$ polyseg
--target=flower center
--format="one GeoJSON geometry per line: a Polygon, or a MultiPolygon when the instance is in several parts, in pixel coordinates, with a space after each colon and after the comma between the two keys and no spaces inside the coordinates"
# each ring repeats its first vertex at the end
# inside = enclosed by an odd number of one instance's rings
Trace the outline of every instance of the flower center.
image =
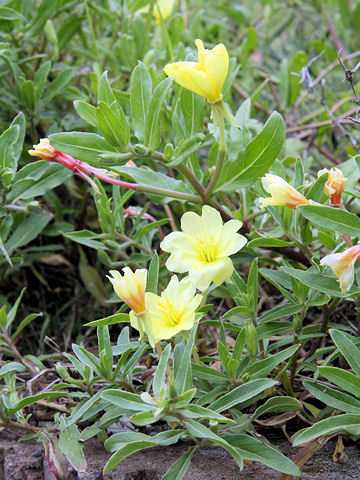
{"type": "Polygon", "coordinates": [[[218,255],[218,246],[213,236],[211,236],[209,241],[204,240],[202,239],[198,239],[198,244],[197,248],[200,260],[205,263],[211,263],[215,261],[217,259],[218,255]]]}
{"type": "Polygon", "coordinates": [[[162,318],[165,323],[172,327],[174,327],[181,323],[184,311],[184,308],[180,309],[181,310],[176,309],[167,296],[163,297],[158,303],[158,307],[162,315],[162,318]]]}

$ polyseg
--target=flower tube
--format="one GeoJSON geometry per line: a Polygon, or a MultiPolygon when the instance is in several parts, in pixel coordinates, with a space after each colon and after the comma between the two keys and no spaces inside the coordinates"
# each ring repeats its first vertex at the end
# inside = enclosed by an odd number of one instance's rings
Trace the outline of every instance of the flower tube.
{"type": "Polygon", "coordinates": [[[324,257],[320,262],[321,265],[329,266],[337,277],[339,282],[342,293],[349,291],[354,281],[354,267],[355,263],[360,257],[360,241],[358,244],[347,249],[340,253],[331,254],[324,257]]]}
{"type": "Polygon", "coordinates": [[[285,206],[294,209],[300,205],[306,205],[312,203],[307,199],[294,188],[290,185],[282,178],[273,174],[267,174],[262,179],[263,186],[266,191],[271,194],[271,197],[263,198],[259,199],[261,203],[260,208],[263,208],[267,206],[285,206]]]}

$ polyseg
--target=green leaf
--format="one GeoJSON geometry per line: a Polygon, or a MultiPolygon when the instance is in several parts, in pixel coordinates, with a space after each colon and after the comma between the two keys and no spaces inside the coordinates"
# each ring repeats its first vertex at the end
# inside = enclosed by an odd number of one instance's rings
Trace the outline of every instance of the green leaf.
{"type": "Polygon", "coordinates": [[[330,329],[329,332],[333,340],[337,347],[357,376],[360,377],[360,350],[354,343],[351,337],[343,332],[334,329],[330,329]]]}
{"type": "Polygon", "coordinates": [[[80,230],[82,231],[67,232],[63,233],[64,237],[68,238],[71,240],[94,249],[102,249],[107,250],[108,248],[99,240],[101,240],[107,237],[106,234],[97,234],[88,230],[80,230]]]}
{"type": "Polygon", "coordinates": [[[245,460],[258,461],[269,467],[281,472],[283,472],[290,475],[300,477],[301,472],[294,462],[293,462],[271,445],[245,434],[239,434],[235,435],[225,435],[224,437],[228,442],[228,443],[236,448],[245,460]]]}
{"type": "Polygon", "coordinates": [[[29,111],[33,112],[35,105],[35,98],[34,85],[32,81],[30,80],[25,80],[22,82],[21,89],[21,95],[24,103],[29,111]]]}
{"type": "Polygon", "coordinates": [[[197,133],[197,134],[189,138],[182,142],[176,150],[174,154],[174,159],[167,163],[167,166],[176,166],[188,160],[190,156],[198,151],[202,146],[205,139],[205,135],[201,133],[197,133]]]}
{"type": "Polygon", "coordinates": [[[160,112],[165,100],[167,94],[171,86],[173,79],[171,78],[166,78],[155,87],[153,94],[149,103],[148,109],[146,113],[145,128],[145,143],[152,151],[156,149],[159,145],[161,140],[160,129],[160,112]]]}
{"type": "MultiPolygon", "coordinates": [[[[134,441],[123,445],[116,453],[112,455],[105,466],[103,470],[104,475],[111,471],[123,460],[137,451],[144,448],[148,448],[153,446],[160,445],[166,446],[177,442],[184,434],[183,430],[174,430],[172,431],[168,431],[162,432],[152,437],[150,436],[144,436],[147,440],[134,441]]],[[[124,439],[126,443],[126,437],[130,434],[127,432],[124,439]]],[[[119,438],[120,434],[114,435],[119,438]]]]}
{"type": "Polygon", "coordinates": [[[156,443],[149,441],[139,441],[135,442],[129,443],[125,445],[112,455],[106,464],[103,470],[103,474],[105,475],[109,473],[123,460],[137,451],[157,445],[156,443]]]}
{"type": "Polygon", "coordinates": [[[188,390],[192,389],[192,368],[191,364],[192,352],[195,341],[197,330],[197,324],[191,330],[183,355],[182,360],[176,373],[175,378],[175,387],[178,395],[180,395],[188,390]]]}
{"type": "Polygon", "coordinates": [[[294,244],[293,242],[289,242],[275,238],[265,237],[261,237],[250,241],[247,245],[247,247],[253,247],[251,248],[258,247],[268,248],[271,247],[284,247],[293,246],[294,244]]]}
{"type": "Polygon", "coordinates": [[[69,462],[70,462],[77,472],[85,472],[87,467],[87,463],[83,451],[84,444],[78,440],[81,435],[77,426],[74,424],[59,433],[59,447],[61,451],[66,457],[69,462]]]}
{"type": "Polygon", "coordinates": [[[84,324],[84,326],[90,326],[97,327],[107,325],[117,324],[118,323],[125,322],[129,323],[129,314],[123,313],[118,313],[107,317],[84,324]]]}
{"type": "Polygon", "coordinates": [[[8,362],[0,368],[0,380],[2,380],[3,379],[5,375],[7,375],[12,372],[22,372],[26,371],[26,369],[24,365],[18,362],[8,362]]]}
{"type": "MultiPolygon", "coordinates": [[[[186,193],[191,193],[191,191],[181,180],[177,180],[162,173],[153,171],[147,168],[130,167],[122,166],[112,167],[112,170],[123,173],[133,179],[137,183],[144,185],[147,185],[159,188],[163,188],[186,193]]],[[[173,198],[161,196],[161,197],[148,194],[146,195],[150,198],[155,198],[157,203],[167,203],[173,198]]]]}
{"type": "Polygon", "coordinates": [[[79,116],[84,119],[87,123],[97,128],[98,128],[98,123],[96,113],[97,108],[90,104],[80,100],[76,100],[75,102],[74,100],[74,107],[79,116]]]}
{"type": "Polygon", "coordinates": [[[99,81],[98,90],[98,100],[99,102],[103,102],[109,106],[115,102],[116,98],[108,80],[107,71],[105,71],[101,76],[99,81]]]}
{"type": "Polygon", "coordinates": [[[301,408],[301,403],[296,399],[292,397],[282,396],[277,397],[273,397],[269,399],[262,405],[256,409],[252,417],[252,421],[256,419],[260,416],[266,413],[279,412],[284,412],[300,410],[301,408]]]}
{"type": "Polygon", "coordinates": [[[296,352],[299,348],[296,344],[281,351],[274,355],[268,357],[268,358],[258,361],[254,363],[247,369],[247,373],[250,375],[251,379],[267,377],[274,368],[282,362],[287,359],[296,352]]]}
{"type": "Polygon", "coordinates": [[[243,466],[243,459],[238,450],[230,445],[227,441],[222,438],[200,423],[194,420],[188,420],[184,422],[186,427],[190,434],[198,438],[205,438],[224,448],[232,455],[241,470],[243,466]]]}
{"type": "Polygon", "coordinates": [[[61,391],[55,392],[51,392],[40,393],[32,396],[26,397],[16,403],[7,409],[7,415],[10,417],[23,408],[39,401],[39,400],[46,399],[50,401],[53,400],[64,397],[68,397],[70,393],[61,391]]]}
{"type": "Polygon", "coordinates": [[[210,409],[217,411],[219,413],[233,407],[234,406],[244,402],[256,396],[260,393],[276,384],[276,381],[268,379],[255,379],[237,387],[230,392],[220,398],[210,405],[210,409]]]}
{"type": "Polygon", "coordinates": [[[162,390],[165,385],[166,381],[166,371],[171,351],[171,342],[165,348],[161,356],[154,376],[153,383],[153,390],[155,395],[160,397],[162,390]]]}
{"type": "Polygon", "coordinates": [[[70,416],[66,418],[66,426],[68,429],[71,425],[75,424],[100,401],[102,392],[98,391],[95,395],[84,401],[79,404],[77,404],[75,408],[74,407],[70,416]]]}
{"type": "Polygon", "coordinates": [[[28,28],[27,35],[34,36],[40,33],[44,28],[46,21],[50,18],[57,8],[57,2],[50,2],[47,0],[43,0],[37,7],[34,11],[34,15],[31,20],[32,21],[28,24],[28,28]]]}
{"type": "Polygon", "coordinates": [[[112,373],[113,359],[113,355],[108,326],[99,326],[97,329],[98,341],[99,355],[101,364],[103,368],[107,373],[107,377],[111,379],[112,373]]]}
{"type": "MultiPolygon", "coordinates": [[[[11,8],[7,7],[0,7],[0,19],[3,20],[19,20],[24,23],[28,23],[25,17],[15,10],[11,8]]],[[[10,3],[12,2],[7,2],[10,3]]]]}
{"type": "Polygon", "coordinates": [[[348,371],[341,368],[328,366],[322,366],[318,368],[320,374],[344,390],[360,398],[360,378],[351,372],[348,371]]]}
{"type": "Polygon", "coordinates": [[[95,268],[88,264],[86,256],[81,248],[79,248],[80,254],[79,270],[80,276],[86,288],[100,304],[105,305],[109,297],[98,272],[95,268]]]}
{"type": "Polygon", "coordinates": [[[182,480],[184,477],[190,465],[191,457],[195,453],[199,446],[188,447],[190,448],[186,452],[182,454],[180,458],[173,463],[167,471],[162,478],[162,480],[182,480]]]}
{"type": "Polygon", "coordinates": [[[58,186],[63,183],[72,176],[72,172],[61,165],[40,160],[28,164],[18,171],[14,179],[14,183],[13,187],[9,193],[7,200],[14,203],[20,199],[29,199],[44,195],[48,191],[58,186]]]}
{"type": "Polygon", "coordinates": [[[351,435],[360,436],[360,415],[344,414],[322,420],[308,428],[298,431],[292,438],[293,446],[297,446],[322,436],[345,432],[351,435]]]}
{"type": "Polygon", "coordinates": [[[339,285],[335,277],[330,276],[323,274],[314,272],[309,270],[305,271],[288,267],[281,267],[281,269],[292,277],[298,280],[309,287],[327,294],[337,297],[344,298],[355,294],[358,295],[360,291],[353,288],[347,293],[343,294],[340,290],[339,285]]]}
{"type": "Polygon", "coordinates": [[[282,149],[285,137],[285,125],[282,117],[278,112],[274,112],[270,117],[259,134],[247,145],[244,156],[241,154],[237,160],[233,162],[228,162],[225,167],[217,189],[218,191],[232,192],[239,188],[252,185],[255,181],[266,173],[282,149]]]}
{"type": "Polygon", "coordinates": [[[192,367],[193,376],[198,378],[201,379],[213,382],[223,382],[228,380],[228,376],[208,366],[204,365],[200,365],[194,364],[192,367]]]}
{"type": "Polygon", "coordinates": [[[59,150],[72,156],[77,159],[91,163],[96,161],[101,154],[108,153],[113,153],[118,151],[118,149],[109,143],[102,137],[94,133],[76,132],[61,132],[49,136],[49,138],[51,145],[59,150]]]}
{"type": "Polygon", "coordinates": [[[345,210],[321,205],[301,205],[296,208],[303,216],[309,220],[316,226],[341,233],[357,237],[360,236],[360,218],[356,215],[345,210]]]}
{"type": "Polygon", "coordinates": [[[326,405],[341,411],[348,413],[360,414],[360,402],[349,395],[329,387],[319,382],[305,380],[303,383],[304,387],[316,398],[323,402],[326,405]]]}
{"type": "Polygon", "coordinates": [[[180,100],[181,98],[181,109],[183,113],[187,136],[190,137],[203,132],[204,116],[204,109],[205,99],[199,95],[184,88],[181,91],[180,100]]]}
{"type": "Polygon", "coordinates": [[[198,405],[188,404],[190,405],[185,405],[179,409],[179,413],[184,416],[188,418],[197,419],[205,419],[223,423],[235,423],[234,420],[217,413],[207,408],[198,405]]]}
{"type": "Polygon", "coordinates": [[[299,312],[304,308],[304,304],[299,304],[295,305],[287,303],[276,307],[268,311],[261,316],[258,320],[261,323],[277,320],[281,318],[285,318],[295,314],[299,312]]]}
{"type": "Polygon", "coordinates": [[[18,226],[10,237],[5,244],[5,247],[8,253],[10,254],[18,248],[27,244],[37,237],[49,222],[53,216],[52,214],[39,212],[30,215],[18,226]]]}
{"type": "Polygon", "coordinates": [[[140,395],[120,390],[121,389],[109,389],[102,392],[102,398],[107,401],[119,407],[136,412],[141,411],[153,411],[158,407],[154,404],[151,405],[143,402],[140,395]]]}
{"type": "Polygon", "coordinates": [[[3,168],[9,168],[15,171],[16,167],[16,163],[13,154],[13,150],[14,146],[17,141],[19,135],[20,129],[19,125],[13,125],[3,132],[0,137],[0,170],[3,168]]]}
{"type": "Polygon", "coordinates": [[[131,78],[130,91],[130,97],[131,115],[136,133],[144,137],[145,135],[145,128],[146,116],[151,96],[152,86],[151,76],[148,67],[139,60],[138,64],[133,71],[131,78]]]}
{"type": "Polygon", "coordinates": [[[157,253],[156,251],[152,258],[149,267],[148,272],[147,291],[157,294],[158,293],[158,289],[159,267],[159,257],[157,253]]]}
{"type": "Polygon", "coordinates": [[[306,198],[313,200],[316,202],[320,202],[322,199],[324,195],[324,188],[325,184],[327,181],[329,176],[328,173],[325,173],[319,177],[311,187],[308,192],[306,196],[306,198]]]}
{"type": "Polygon", "coordinates": [[[57,76],[55,80],[50,83],[46,90],[41,102],[42,107],[46,106],[54,97],[60,95],[64,91],[71,81],[73,76],[73,68],[67,68],[61,71],[57,76]]]}
{"type": "Polygon", "coordinates": [[[118,113],[116,115],[106,103],[100,101],[96,110],[96,117],[100,131],[108,142],[116,147],[123,148],[128,144],[130,137],[129,127],[125,115],[120,106],[116,102],[113,109],[118,113]]]}
{"type": "Polygon", "coordinates": [[[43,315],[42,313],[32,313],[34,314],[29,314],[20,324],[13,335],[11,336],[12,342],[17,337],[26,326],[36,318],[43,315]]]}
{"type": "Polygon", "coordinates": [[[51,68],[51,62],[49,61],[44,61],[46,62],[42,63],[36,72],[34,76],[34,88],[35,98],[36,104],[40,99],[43,93],[45,85],[49,72],[51,68]]]}

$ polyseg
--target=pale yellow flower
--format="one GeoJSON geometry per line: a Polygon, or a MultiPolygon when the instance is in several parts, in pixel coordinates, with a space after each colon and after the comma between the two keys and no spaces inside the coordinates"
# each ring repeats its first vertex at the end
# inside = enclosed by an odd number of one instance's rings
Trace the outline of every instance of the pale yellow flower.
{"type": "Polygon", "coordinates": [[[260,208],[263,208],[267,206],[285,206],[294,209],[299,205],[304,205],[312,203],[290,185],[282,178],[273,174],[267,174],[262,179],[262,183],[265,190],[273,196],[259,199],[261,203],[260,208]]]}
{"type": "MultiPolygon", "coordinates": [[[[176,0],[156,0],[154,4],[152,13],[155,19],[157,24],[161,24],[161,19],[166,20],[171,14],[173,10],[176,3],[176,0]]],[[[139,10],[138,13],[147,13],[149,10],[149,5],[139,10]]]]}
{"type": "Polygon", "coordinates": [[[183,87],[196,93],[206,98],[211,103],[215,103],[221,101],[222,97],[222,89],[228,73],[229,59],[228,53],[224,45],[220,44],[209,50],[205,49],[202,41],[198,39],[195,42],[198,50],[199,62],[189,62],[183,61],[167,64],[164,69],[165,73],[170,77],[174,77],[176,82],[183,87]]]}
{"type": "Polygon", "coordinates": [[[360,242],[354,246],[347,249],[340,253],[331,254],[324,257],[320,262],[321,265],[329,266],[337,277],[339,282],[342,293],[346,293],[351,287],[354,281],[354,268],[355,262],[359,259],[360,255],[360,242]]]}
{"type": "Polygon", "coordinates": [[[204,290],[213,282],[217,286],[230,278],[234,269],[233,264],[229,256],[240,250],[246,243],[245,237],[236,233],[243,224],[237,220],[230,220],[224,224],[218,211],[206,204],[202,209],[201,216],[193,212],[188,212],[183,215],[181,221],[182,232],[173,232],[166,236],[160,245],[163,250],[171,254],[166,263],[166,267],[171,271],[181,273],[189,272],[189,276],[198,290],[204,290]]]}
{"type": "Polygon", "coordinates": [[[50,161],[54,159],[56,152],[55,148],[51,146],[49,140],[46,138],[42,139],[41,139],[39,144],[35,145],[33,145],[33,150],[29,150],[28,153],[32,156],[38,157],[44,160],[50,161]]]}
{"type": "MultiPolygon", "coordinates": [[[[144,327],[149,339],[151,338],[155,344],[164,339],[169,339],[181,331],[185,330],[189,330],[195,325],[195,312],[201,301],[202,296],[198,294],[195,295],[196,291],[195,287],[189,278],[187,277],[179,281],[175,274],[171,279],[166,289],[159,296],[150,292],[145,293],[147,314],[146,312],[147,321],[144,327]]],[[[131,311],[130,316],[132,326],[137,328],[138,320],[131,311]]]]}
{"type": "Polygon", "coordinates": [[[111,270],[109,273],[113,276],[108,278],[111,282],[117,295],[130,307],[132,311],[139,315],[145,312],[145,293],[147,278],[147,269],[137,269],[134,273],[128,266],[123,269],[123,276],[118,270],[111,270]]]}
{"type": "Polygon", "coordinates": [[[347,182],[347,178],[343,174],[341,170],[337,168],[331,168],[330,170],[326,169],[323,169],[318,172],[318,177],[328,172],[328,179],[324,186],[324,192],[330,199],[330,204],[333,206],[339,206],[341,203],[341,196],[345,188],[347,182]]]}

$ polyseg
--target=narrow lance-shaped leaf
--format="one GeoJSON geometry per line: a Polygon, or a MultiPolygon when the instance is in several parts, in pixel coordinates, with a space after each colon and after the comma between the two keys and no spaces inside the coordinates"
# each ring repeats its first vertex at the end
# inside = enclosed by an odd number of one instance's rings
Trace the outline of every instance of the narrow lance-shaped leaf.
{"type": "Polygon", "coordinates": [[[155,89],[151,98],[146,116],[145,127],[145,142],[151,151],[155,149],[159,146],[161,140],[160,129],[160,112],[165,100],[167,94],[171,86],[172,82],[172,78],[167,78],[160,83],[159,83],[155,89]]]}

